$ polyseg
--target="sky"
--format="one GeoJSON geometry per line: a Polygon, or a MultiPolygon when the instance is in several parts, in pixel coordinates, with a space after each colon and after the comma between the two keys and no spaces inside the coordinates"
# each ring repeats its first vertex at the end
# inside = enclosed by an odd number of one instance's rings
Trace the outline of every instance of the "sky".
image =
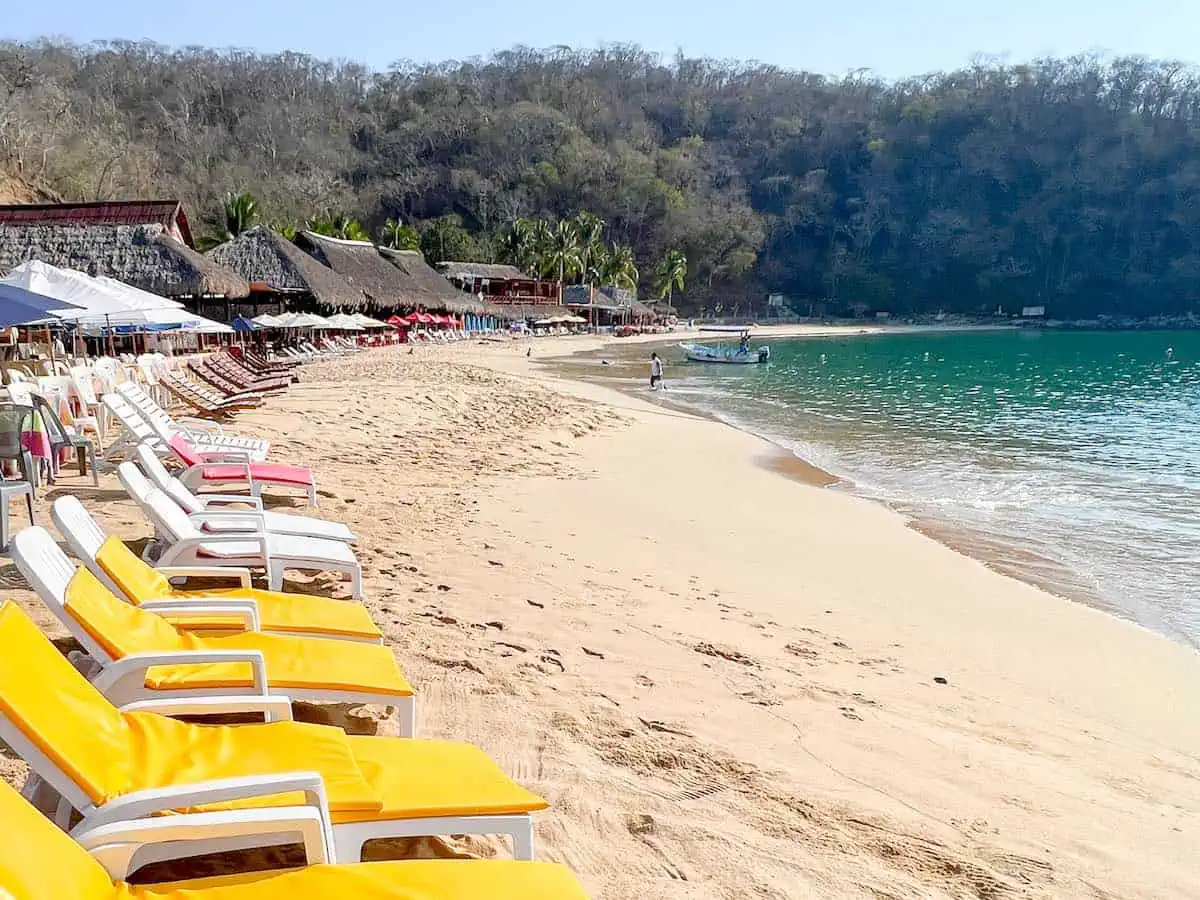
{"type": "Polygon", "coordinates": [[[1200,58],[1200,0],[855,0],[847,3],[779,0],[607,0],[603,4],[556,0],[451,0],[435,3],[394,0],[239,0],[207,4],[161,0],[59,0],[47,4],[1,0],[0,38],[23,40],[49,36],[84,42],[110,38],[147,39],[173,46],[244,47],[266,52],[293,50],[324,58],[355,60],[380,70],[401,59],[423,62],[472,57],[515,46],[592,48],[605,43],[636,43],[659,53],[757,61],[827,74],[867,68],[888,79],[967,65],[980,54],[1016,61],[1088,51],[1195,61],[1200,58]]]}

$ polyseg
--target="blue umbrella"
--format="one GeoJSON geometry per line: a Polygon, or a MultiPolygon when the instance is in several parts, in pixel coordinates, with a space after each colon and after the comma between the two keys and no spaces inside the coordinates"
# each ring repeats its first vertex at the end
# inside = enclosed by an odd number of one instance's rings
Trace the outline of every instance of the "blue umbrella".
{"type": "Polygon", "coordinates": [[[236,316],[231,323],[232,328],[236,331],[241,332],[249,332],[259,330],[259,326],[249,319],[242,316],[236,316]]]}
{"type": "Polygon", "coordinates": [[[47,320],[52,312],[76,309],[75,304],[43,296],[12,285],[0,283],[0,327],[8,327],[47,320]]]}

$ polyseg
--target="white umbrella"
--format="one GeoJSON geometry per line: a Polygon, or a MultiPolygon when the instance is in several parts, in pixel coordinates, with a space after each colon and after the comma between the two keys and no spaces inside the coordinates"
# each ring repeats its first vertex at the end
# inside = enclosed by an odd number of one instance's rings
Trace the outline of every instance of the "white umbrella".
{"type": "Polygon", "coordinates": [[[364,328],[392,328],[387,323],[370,317],[360,313],[356,313],[351,316],[358,324],[364,328]]]}
{"type": "Polygon", "coordinates": [[[262,314],[250,320],[256,325],[263,328],[278,328],[283,327],[281,317],[277,317],[269,314],[262,314]]]}
{"type": "Polygon", "coordinates": [[[331,327],[343,330],[348,330],[359,331],[364,330],[364,326],[359,323],[353,316],[346,314],[339,313],[328,317],[327,321],[331,327]]]}

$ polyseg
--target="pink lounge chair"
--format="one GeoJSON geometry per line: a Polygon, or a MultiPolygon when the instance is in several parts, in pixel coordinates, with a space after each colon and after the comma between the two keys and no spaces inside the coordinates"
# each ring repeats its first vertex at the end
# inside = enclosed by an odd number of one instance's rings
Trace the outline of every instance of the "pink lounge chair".
{"type": "Polygon", "coordinates": [[[171,437],[169,444],[173,454],[188,468],[178,476],[180,481],[194,491],[205,485],[227,486],[233,484],[247,484],[252,496],[260,497],[264,485],[305,490],[310,506],[318,506],[314,476],[312,470],[304,467],[280,464],[254,463],[244,451],[223,448],[218,450],[198,448],[181,435],[171,437]]]}

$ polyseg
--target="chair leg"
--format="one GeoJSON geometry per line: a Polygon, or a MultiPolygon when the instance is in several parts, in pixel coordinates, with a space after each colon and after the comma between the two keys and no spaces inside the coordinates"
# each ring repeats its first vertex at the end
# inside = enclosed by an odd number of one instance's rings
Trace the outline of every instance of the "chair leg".
{"type": "Polygon", "coordinates": [[[10,519],[10,503],[7,495],[0,495],[0,549],[7,549],[9,545],[10,519]]]}
{"type": "Polygon", "coordinates": [[[97,463],[97,458],[95,450],[89,442],[87,450],[88,463],[91,469],[93,485],[99,487],[97,463]]]}
{"type": "Polygon", "coordinates": [[[32,488],[25,495],[30,524],[31,526],[35,524],[34,513],[34,508],[32,488]]]}

